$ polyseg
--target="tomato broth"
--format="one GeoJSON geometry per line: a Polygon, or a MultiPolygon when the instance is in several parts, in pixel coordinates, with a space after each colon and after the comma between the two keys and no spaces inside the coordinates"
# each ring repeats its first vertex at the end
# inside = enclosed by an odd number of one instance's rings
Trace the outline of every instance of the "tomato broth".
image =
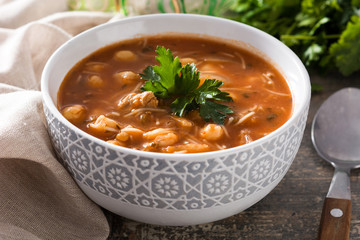
{"type": "Polygon", "coordinates": [[[65,77],[58,93],[58,107],[62,114],[72,123],[84,131],[96,137],[113,144],[130,148],[146,151],[170,153],[188,153],[212,151],[230,148],[249,143],[267,135],[283,125],[291,116],[293,107],[292,95],[285,79],[273,65],[258,55],[235,44],[205,37],[167,34],[163,35],[146,36],[119,42],[100,49],[93,53],[76,64],[65,77]],[[200,74],[200,81],[207,79],[216,79],[222,81],[221,91],[229,93],[233,101],[222,101],[221,103],[231,108],[233,113],[228,114],[223,125],[211,121],[205,121],[200,115],[198,109],[193,109],[185,112],[184,116],[180,117],[171,112],[170,104],[175,99],[163,99],[155,96],[153,92],[140,90],[145,81],[140,75],[148,65],[159,65],[155,58],[157,46],[162,46],[172,51],[174,57],[178,56],[182,65],[194,63],[200,74]]]}

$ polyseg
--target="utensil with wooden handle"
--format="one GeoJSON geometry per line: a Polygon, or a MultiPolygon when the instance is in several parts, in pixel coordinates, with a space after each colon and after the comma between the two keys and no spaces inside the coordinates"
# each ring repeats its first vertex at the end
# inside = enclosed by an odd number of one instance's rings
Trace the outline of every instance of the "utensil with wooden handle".
{"type": "Polygon", "coordinates": [[[324,202],[320,224],[319,237],[320,240],[332,240],[349,239],[351,212],[352,203],[351,202],[350,179],[350,171],[351,169],[360,167],[360,89],[354,88],[345,88],[331,95],[320,107],[314,118],[311,131],[313,144],[318,153],[323,159],[332,164],[335,168],[335,172],[327,195],[324,202]]]}

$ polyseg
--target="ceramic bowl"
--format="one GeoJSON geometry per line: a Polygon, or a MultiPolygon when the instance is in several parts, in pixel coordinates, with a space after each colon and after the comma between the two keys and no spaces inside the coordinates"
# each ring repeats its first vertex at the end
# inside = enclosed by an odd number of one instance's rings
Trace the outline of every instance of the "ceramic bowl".
{"type": "Polygon", "coordinates": [[[293,52],[278,40],[259,30],[237,22],[209,16],[182,14],[158,14],[128,18],[96,27],[76,36],[59,48],[48,61],[42,75],[42,87],[44,111],[46,116],[49,134],[58,157],[71,174],[79,186],[87,196],[99,205],[119,215],[141,222],[165,225],[191,225],[209,222],[225,218],[240,212],[256,203],[268,194],[283,178],[293,161],[300,145],[306,122],[310,98],[310,86],[308,73],[299,59],[293,52]],[[290,119],[277,130],[266,136],[249,144],[229,149],[205,153],[183,154],[172,154],[145,152],[112,145],[87,134],[71,124],[61,115],[56,106],[58,89],[65,75],[77,62],[96,50],[106,45],[141,34],[148,35],[167,32],[202,34],[239,41],[266,56],[286,78],[293,96],[294,110],[290,119]]]}

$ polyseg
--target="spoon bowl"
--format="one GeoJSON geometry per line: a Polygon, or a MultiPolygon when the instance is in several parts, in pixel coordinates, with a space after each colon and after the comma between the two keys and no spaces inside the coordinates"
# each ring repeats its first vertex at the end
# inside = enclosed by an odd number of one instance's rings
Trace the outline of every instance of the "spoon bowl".
{"type": "Polygon", "coordinates": [[[320,156],[335,167],[335,172],[330,187],[329,191],[325,200],[320,224],[319,239],[349,239],[351,208],[350,173],[351,169],[360,167],[360,130],[359,126],[360,120],[360,89],[354,88],[344,88],[331,95],[320,107],[314,118],[311,133],[313,145],[320,156]]]}

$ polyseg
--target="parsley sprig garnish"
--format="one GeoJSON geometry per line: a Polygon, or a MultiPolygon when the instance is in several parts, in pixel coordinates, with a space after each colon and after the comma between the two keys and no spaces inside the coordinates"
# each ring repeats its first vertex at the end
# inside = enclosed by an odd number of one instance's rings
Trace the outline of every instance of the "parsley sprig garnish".
{"type": "Polygon", "coordinates": [[[200,73],[197,69],[195,64],[189,64],[182,66],[178,57],[174,58],[172,52],[168,49],[158,46],[156,50],[157,55],[156,60],[161,64],[158,66],[149,66],[145,68],[141,76],[146,81],[141,90],[144,91],[152,91],[156,97],[165,99],[170,98],[176,98],[171,104],[171,110],[176,115],[182,117],[189,111],[196,109],[199,109],[200,116],[206,121],[213,121],[218,124],[223,124],[228,114],[233,113],[233,110],[227,106],[217,102],[218,101],[232,101],[232,99],[227,92],[222,92],[219,88],[224,82],[214,79],[206,79],[200,86],[200,73]]]}

